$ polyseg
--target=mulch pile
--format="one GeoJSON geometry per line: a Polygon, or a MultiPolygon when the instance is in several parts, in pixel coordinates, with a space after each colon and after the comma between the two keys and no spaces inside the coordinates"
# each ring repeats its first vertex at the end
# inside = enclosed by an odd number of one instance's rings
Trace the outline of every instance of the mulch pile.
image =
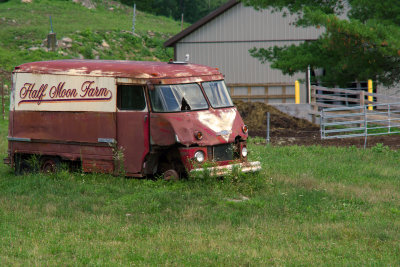
{"type": "Polygon", "coordinates": [[[267,123],[267,113],[270,112],[270,136],[292,137],[301,136],[306,134],[318,132],[319,130],[319,126],[303,119],[298,119],[280,111],[272,106],[258,102],[251,102],[235,101],[235,104],[239,112],[245,123],[249,128],[249,136],[257,136],[266,137],[267,123]]]}

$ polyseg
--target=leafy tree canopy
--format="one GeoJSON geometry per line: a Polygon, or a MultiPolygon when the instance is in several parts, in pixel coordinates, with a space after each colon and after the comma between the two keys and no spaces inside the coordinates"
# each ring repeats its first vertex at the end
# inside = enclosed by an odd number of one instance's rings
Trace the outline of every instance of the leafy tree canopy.
{"type": "Polygon", "coordinates": [[[182,12],[184,15],[184,20],[188,22],[192,23],[198,20],[227,1],[228,0],[119,0],[123,3],[132,6],[136,3],[138,10],[144,11],[158,15],[162,15],[164,16],[171,17],[177,20],[181,19],[182,12]]]}
{"type": "Polygon", "coordinates": [[[271,62],[271,67],[279,69],[284,73],[292,75],[297,72],[303,72],[309,64],[314,68],[324,68],[325,76],[320,78],[326,83],[344,85],[350,81],[372,79],[389,86],[400,82],[400,6],[398,0],[386,0],[382,1],[370,0],[277,0],[242,0],[245,4],[253,6],[257,9],[266,9],[270,8],[274,11],[281,11],[299,16],[296,23],[297,27],[313,26],[318,28],[323,27],[326,31],[315,41],[283,47],[273,47],[269,49],[255,48],[250,50],[251,55],[264,62],[271,62]]]}

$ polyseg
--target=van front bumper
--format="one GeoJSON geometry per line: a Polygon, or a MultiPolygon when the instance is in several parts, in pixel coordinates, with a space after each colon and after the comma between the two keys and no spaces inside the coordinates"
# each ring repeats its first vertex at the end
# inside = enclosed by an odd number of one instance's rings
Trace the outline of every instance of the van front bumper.
{"type": "Polygon", "coordinates": [[[189,173],[194,173],[199,172],[208,171],[213,175],[219,176],[231,173],[233,169],[237,168],[239,170],[244,173],[249,172],[255,172],[261,170],[261,165],[259,161],[254,161],[256,162],[246,162],[234,164],[219,166],[211,167],[207,167],[192,169],[189,173]]]}

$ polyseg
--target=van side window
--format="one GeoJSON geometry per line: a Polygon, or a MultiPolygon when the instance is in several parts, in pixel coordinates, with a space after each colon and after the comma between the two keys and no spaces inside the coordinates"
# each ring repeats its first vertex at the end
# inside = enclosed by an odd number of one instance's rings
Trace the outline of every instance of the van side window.
{"type": "Polygon", "coordinates": [[[143,87],[142,86],[128,85],[118,85],[117,90],[117,105],[118,109],[123,110],[144,110],[146,106],[143,87]]]}

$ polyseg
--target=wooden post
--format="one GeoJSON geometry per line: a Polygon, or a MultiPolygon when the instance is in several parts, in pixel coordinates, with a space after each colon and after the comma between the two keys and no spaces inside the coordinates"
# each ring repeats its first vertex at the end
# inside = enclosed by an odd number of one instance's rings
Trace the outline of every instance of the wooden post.
{"type": "Polygon", "coordinates": [[[282,87],[282,94],[283,98],[282,99],[282,103],[286,103],[286,97],[287,99],[286,91],[286,87],[284,84],[282,87]]]}
{"type": "Polygon", "coordinates": [[[56,51],[57,40],[56,37],[56,33],[49,33],[47,39],[47,43],[48,49],[50,49],[52,51],[56,51]]]}
{"type": "Polygon", "coordinates": [[[53,30],[52,19],[50,15],[50,20],[51,32],[48,34],[47,39],[47,47],[52,51],[56,51],[57,41],[56,36],[56,32],[55,34],[53,30]]]}
{"type": "MultiPolygon", "coordinates": [[[[363,113],[364,112],[365,98],[365,93],[362,89],[360,92],[360,113],[363,113]]],[[[364,123],[360,123],[359,126],[360,128],[364,126],[364,123]]],[[[365,116],[361,116],[360,119],[361,120],[363,120],[365,116]]]]}
{"type": "Polygon", "coordinates": [[[365,104],[365,92],[361,90],[360,93],[360,97],[359,95],[360,99],[360,106],[364,106],[365,104]]]}
{"type": "Polygon", "coordinates": [[[316,115],[318,111],[318,107],[316,103],[317,103],[317,92],[313,86],[311,86],[310,89],[310,100],[311,98],[310,104],[311,104],[313,108],[312,121],[314,123],[316,123],[316,115]]]}

